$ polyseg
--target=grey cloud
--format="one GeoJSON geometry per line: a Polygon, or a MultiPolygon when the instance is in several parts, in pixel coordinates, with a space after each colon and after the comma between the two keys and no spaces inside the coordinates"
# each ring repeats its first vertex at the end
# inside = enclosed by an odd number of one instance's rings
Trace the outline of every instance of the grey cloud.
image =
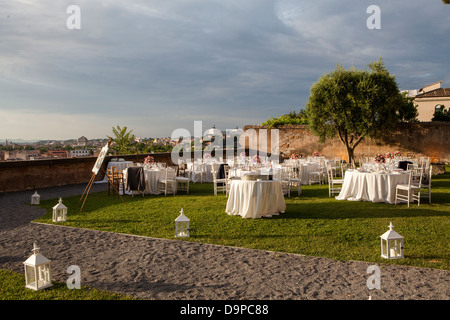
{"type": "Polygon", "coordinates": [[[382,30],[368,30],[366,26],[366,9],[373,1],[240,0],[186,0],[123,1],[104,0],[100,1],[77,1],[82,11],[82,29],[70,31],[65,27],[66,9],[72,2],[59,0],[55,6],[43,1],[30,5],[25,1],[7,2],[0,20],[0,107],[14,105],[17,110],[34,108],[47,112],[63,112],[83,117],[108,117],[112,126],[126,119],[128,126],[143,136],[168,135],[173,129],[204,118],[208,125],[231,127],[254,123],[295,110],[306,104],[311,86],[322,74],[333,70],[338,62],[346,67],[366,68],[367,64],[382,56],[389,70],[396,75],[400,86],[406,89],[413,89],[440,80],[450,86],[448,55],[450,41],[445,41],[450,27],[448,9],[438,1],[376,1],[382,11],[382,30]]]}

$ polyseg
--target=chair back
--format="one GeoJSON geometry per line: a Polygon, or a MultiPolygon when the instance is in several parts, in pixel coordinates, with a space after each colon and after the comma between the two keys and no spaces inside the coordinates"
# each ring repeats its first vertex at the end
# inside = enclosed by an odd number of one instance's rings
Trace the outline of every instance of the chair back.
{"type": "Polygon", "coordinates": [[[212,169],[210,170],[217,172],[219,171],[220,163],[214,163],[211,165],[212,169]]]}
{"type": "Polygon", "coordinates": [[[175,172],[177,171],[173,168],[170,167],[166,169],[166,181],[175,181],[177,172],[175,172]]]}
{"type": "Polygon", "coordinates": [[[166,168],[169,168],[175,171],[176,173],[177,176],[178,174],[178,170],[179,170],[178,166],[169,166],[166,168]]]}
{"type": "Polygon", "coordinates": [[[423,170],[424,170],[422,180],[422,185],[428,185],[426,186],[431,187],[432,169],[432,165],[430,165],[427,171],[424,167],[423,170]]]}
{"type": "Polygon", "coordinates": [[[414,168],[410,170],[409,182],[409,186],[416,186],[419,188],[421,188],[422,183],[422,179],[424,170],[423,168],[414,168]]]}
{"type": "Polygon", "coordinates": [[[113,177],[114,173],[114,171],[112,167],[107,169],[107,173],[108,177],[113,177]]]}
{"type": "Polygon", "coordinates": [[[330,181],[333,177],[333,175],[332,171],[333,167],[331,162],[327,162],[326,165],[326,169],[328,178],[330,181]]]}
{"type": "Polygon", "coordinates": [[[228,179],[230,170],[230,166],[226,165],[225,164],[224,169],[225,179],[228,179]]]}
{"type": "Polygon", "coordinates": [[[287,167],[283,166],[281,169],[281,180],[284,181],[290,181],[291,175],[291,171],[289,167],[287,167]]]}
{"type": "Polygon", "coordinates": [[[319,160],[319,171],[324,170],[326,170],[325,159],[321,158],[319,160]]]}

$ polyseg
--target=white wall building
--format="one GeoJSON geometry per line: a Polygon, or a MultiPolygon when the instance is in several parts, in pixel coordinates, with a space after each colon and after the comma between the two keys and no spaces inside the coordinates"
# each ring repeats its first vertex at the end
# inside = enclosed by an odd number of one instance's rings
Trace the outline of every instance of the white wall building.
{"type": "Polygon", "coordinates": [[[408,96],[414,98],[414,103],[417,107],[418,113],[418,121],[431,121],[437,109],[441,110],[442,105],[447,110],[450,106],[450,88],[442,88],[442,81],[434,83],[417,90],[404,90],[408,92],[408,96]]]}
{"type": "Polygon", "coordinates": [[[70,157],[78,157],[91,156],[91,151],[88,149],[78,149],[74,150],[71,150],[70,153],[70,157]]]}

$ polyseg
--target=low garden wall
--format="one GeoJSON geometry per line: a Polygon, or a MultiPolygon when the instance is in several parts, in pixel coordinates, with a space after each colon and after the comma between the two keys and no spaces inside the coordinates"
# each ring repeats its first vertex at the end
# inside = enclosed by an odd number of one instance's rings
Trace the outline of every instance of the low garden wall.
{"type": "MultiPolygon", "coordinates": [[[[79,158],[72,158],[50,159],[23,161],[4,161],[0,162],[0,192],[8,192],[50,187],[74,184],[88,183],[93,175],[92,170],[98,157],[81,157],[79,158]]],[[[154,157],[156,162],[161,162],[171,164],[171,153],[155,153],[157,154],[150,154],[154,157]]],[[[142,154],[138,155],[124,155],[118,157],[129,161],[142,162],[148,154],[142,154]]],[[[103,168],[106,172],[107,163],[113,158],[118,158],[115,156],[108,156],[103,163],[103,168]]],[[[96,177],[96,181],[103,180],[105,172],[101,169],[96,177]]]]}

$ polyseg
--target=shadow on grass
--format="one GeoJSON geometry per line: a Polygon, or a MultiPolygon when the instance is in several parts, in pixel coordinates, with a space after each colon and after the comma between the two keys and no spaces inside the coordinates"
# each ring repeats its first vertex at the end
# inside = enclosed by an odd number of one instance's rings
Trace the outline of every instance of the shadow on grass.
{"type": "Polygon", "coordinates": [[[360,218],[375,218],[398,217],[417,217],[450,216],[450,211],[442,211],[417,207],[412,207],[408,208],[406,204],[392,205],[396,208],[386,208],[387,204],[367,203],[353,203],[351,209],[346,202],[333,204],[327,203],[304,203],[300,205],[292,204],[286,204],[286,212],[277,216],[274,216],[270,219],[337,219],[360,218]]]}

